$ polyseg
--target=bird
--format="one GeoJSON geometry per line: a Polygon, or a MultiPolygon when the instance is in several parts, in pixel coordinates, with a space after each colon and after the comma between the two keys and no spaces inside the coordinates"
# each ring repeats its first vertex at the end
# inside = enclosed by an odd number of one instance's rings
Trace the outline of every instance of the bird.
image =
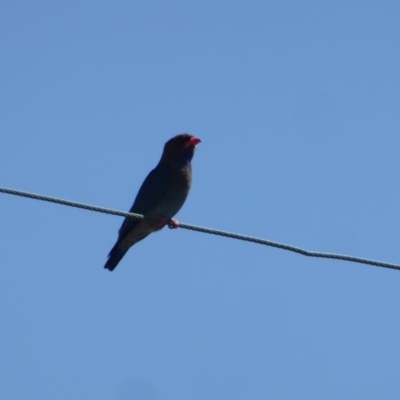
{"type": "Polygon", "coordinates": [[[166,142],[159,162],[155,168],[151,171],[143,182],[131,207],[130,212],[144,215],[145,219],[134,219],[126,216],[119,230],[118,239],[108,255],[104,268],[110,271],[114,270],[127,252],[132,246],[145,238],[150,234],[163,228],[168,221],[177,214],[185,202],[190,190],[192,181],[192,169],[191,162],[197,145],[202,141],[198,138],[188,133],[183,133],[172,138],[166,142]]]}

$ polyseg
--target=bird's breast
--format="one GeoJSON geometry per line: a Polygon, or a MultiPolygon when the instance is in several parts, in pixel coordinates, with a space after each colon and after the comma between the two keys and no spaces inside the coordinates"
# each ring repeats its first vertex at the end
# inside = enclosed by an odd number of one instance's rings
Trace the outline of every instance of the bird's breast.
{"type": "Polygon", "coordinates": [[[151,214],[161,216],[167,218],[172,218],[180,209],[184,204],[190,190],[192,177],[192,173],[190,165],[188,165],[173,171],[170,183],[162,199],[157,206],[151,214]]]}

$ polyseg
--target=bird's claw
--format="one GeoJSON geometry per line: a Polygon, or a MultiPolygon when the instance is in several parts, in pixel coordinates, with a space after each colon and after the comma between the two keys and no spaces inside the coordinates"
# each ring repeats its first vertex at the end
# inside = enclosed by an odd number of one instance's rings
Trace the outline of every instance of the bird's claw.
{"type": "Polygon", "coordinates": [[[174,219],[170,219],[168,222],[168,227],[171,229],[175,229],[179,228],[179,223],[178,221],[174,219]]]}
{"type": "Polygon", "coordinates": [[[163,227],[167,225],[171,229],[176,229],[179,227],[179,223],[177,220],[170,218],[172,219],[168,219],[161,217],[159,217],[158,220],[158,226],[163,227]]]}

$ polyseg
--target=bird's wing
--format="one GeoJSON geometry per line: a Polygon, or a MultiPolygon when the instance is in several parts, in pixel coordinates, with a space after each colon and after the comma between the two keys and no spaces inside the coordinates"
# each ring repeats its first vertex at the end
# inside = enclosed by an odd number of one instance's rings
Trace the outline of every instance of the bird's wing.
{"type": "MultiPolygon", "coordinates": [[[[136,213],[144,215],[148,213],[152,209],[162,200],[163,196],[167,190],[171,180],[172,174],[171,168],[165,164],[158,164],[148,175],[142,184],[131,208],[130,212],[136,213]]],[[[138,221],[131,218],[126,218],[123,223],[119,231],[119,235],[120,239],[133,229],[138,221]]]]}

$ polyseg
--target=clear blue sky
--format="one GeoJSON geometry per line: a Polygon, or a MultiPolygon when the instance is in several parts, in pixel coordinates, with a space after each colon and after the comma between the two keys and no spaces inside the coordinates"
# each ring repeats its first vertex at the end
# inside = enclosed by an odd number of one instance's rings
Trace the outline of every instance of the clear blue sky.
{"type": "MultiPolygon", "coordinates": [[[[178,217],[181,221],[253,235],[314,250],[336,252],[400,263],[399,149],[400,145],[400,3],[396,1],[229,1],[81,2],[7,1],[0,5],[1,72],[0,77],[0,185],[123,210],[128,210],[144,177],[157,163],[166,140],[180,132],[190,132],[203,139],[193,160],[194,182],[189,198],[178,217]]],[[[131,249],[113,274],[102,269],[122,219],[0,194],[1,277],[0,282],[0,400],[117,400],[364,399],[399,399],[400,272],[337,261],[311,259],[270,248],[181,230],[156,233],[131,249]]]]}

